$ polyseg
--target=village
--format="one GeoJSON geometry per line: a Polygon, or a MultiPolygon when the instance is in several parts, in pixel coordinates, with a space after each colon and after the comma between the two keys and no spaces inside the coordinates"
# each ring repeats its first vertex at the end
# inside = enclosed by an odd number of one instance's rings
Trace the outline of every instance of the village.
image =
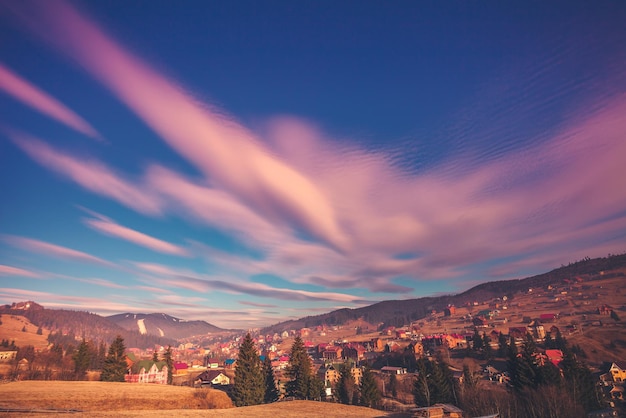
{"type": "MultiPolygon", "coordinates": [[[[484,390],[504,391],[512,387],[502,341],[514,343],[519,349],[529,337],[536,346],[533,361],[540,366],[548,362],[559,368],[564,358],[558,342],[567,340],[575,352],[593,372],[594,381],[609,408],[597,416],[613,416],[624,409],[624,383],[626,376],[624,326],[619,317],[626,314],[626,304],[620,289],[623,277],[619,275],[587,281],[581,278],[565,279],[561,285],[527,289],[525,293],[469,303],[464,306],[448,306],[440,312],[433,310],[428,317],[402,327],[384,327],[359,320],[340,325],[285,330],[268,336],[251,329],[251,334],[261,359],[269,358],[281,392],[284,396],[286,379],[284,374],[290,359],[289,350],[296,336],[301,338],[312,360],[317,376],[323,381],[327,400],[336,400],[335,387],[339,379],[339,367],[348,364],[354,380],[358,386],[365,366],[374,371],[385,406],[399,411],[414,407],[411,393],[416,375],[416,360],[423,358],[443,358],[448,364],[458,385],[462,385],[465,377],[464,368],[470,370],[484,390]]],[[[233,383],[241,335],[205,346],[189,341],[174,347],[173,380],[176,385],[216,388],[228,392],[233,383]]],[[[127,348],[129,370],[126,381],[140,383],[165,383],[167,371],[164,363],[149,361],[155,351],[127,348]]],[[[453,405],[443,405],[444,416],[460,416],[453,405]]],[[[155,347],[157,358],[166,347],[155,347]]]]}

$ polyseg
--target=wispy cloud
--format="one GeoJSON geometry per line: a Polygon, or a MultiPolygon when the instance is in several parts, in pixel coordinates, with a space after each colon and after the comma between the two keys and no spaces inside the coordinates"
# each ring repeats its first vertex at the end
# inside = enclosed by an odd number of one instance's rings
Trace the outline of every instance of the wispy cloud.
{"type": "Polygon", "coordinates": [[[40,273],[16,267],[5,265],[0,265],[0,276],[7,276],[12,277],[16,276],[19,277],[38,278],[42,277],[40,273]]]}
{"type": "Polygon", "coordinates": [[[101,258],[92,255],[87,253],[62,246],[34,239],[24,237],[9,235],[0,235],[0,238],[7,243],[15,247],[31,252],[38,253],[54,257],[59,258],[88,263],[110,266],[114,266],[114,264],[101,258]]]}
{"type": "Polygon", "coordinates": [[[16,74],[0,62],[0,90],[3,90],[14,98],[44,114],[66,125],[75,130],[95,139],[101,140],[100,134],[86,121],[53,97],[44,92],[16,74]]]}
{"type": "Polygon", "coordinates": [[[113,199],[142,213],[151,214],[160,214],[160,203],[156,197],[147,193],[140,187],[134,185],[129,181],[124,179],[109,168],[95,159],[84,159],[60,152],[47,144],[27,134],[12,130],[5,132],[13,141],[20,148],[34,160],[46,167],[68,177],[83,187],[93,192],[113,199]]]}
{"type": "Polygon", "coordinates": [[[83,222],[91,228],[107,235],[119,238],[160,253],[184,256],[189,256],[189,252],[185,248],[156,238],[135,230],[128,228],[117,223],[110,219],[102,217],[98,219],[84,219],[83,222]]]}

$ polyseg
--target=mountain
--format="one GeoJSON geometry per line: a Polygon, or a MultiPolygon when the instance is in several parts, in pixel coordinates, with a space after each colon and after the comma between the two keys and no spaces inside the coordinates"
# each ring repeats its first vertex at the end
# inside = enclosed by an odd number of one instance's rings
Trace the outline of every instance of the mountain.
{"type": "Polygon", "coordinates": [[[170,316],[166,314],[162,313],[142,314],[144,313],[123,313],[105,317],[111,322],[129,331],[136,331],[143,335],[152,335],[175,339],[181,339],[199,335],[218,333],[229,331],[206,322],[198,320],[189,321],[170,316]]]}
{"type": "MultiPolygon", "coordinates": [[[[478,301],[486,301],[493,298],[507,296],[510,300],[517,292],[526,292],[529,288],[540,287],[562,283],[566,279],[585,276],[586,280],[602,277],[609,277],[603,272],[609,272],[626,266],[626,254],[610,255],[606,258],[584,259],[556,269],[546,273],[522,279],[496,281],[483,283],[459,294],[403,300],[395,300],[383,301],[369,306],[353,309],[346,308],[319,315],[306,317],[278,323],[260,331],[265,334],[306,327],[313,327],[321,325],[342,325],[346,322],[361,319],[373,324],[380,324],[384,326],[402,326],[426,317],[434,310],[440,311],[449,305],[461,306],[478,301]]],[[[623,271],[611,274],[624,275],[623,271]]]]}
{"type": "Polygon", "coordinates": [[[75,342],[75,338],[97,341],[103,341],[109,344],[119,335],[123,337],[127,347],[134,347],[145,348],[152,347],[156,344],[165,346],[173,345],[177,342],[172,338],[149,335],[143,335],[136,331],[130,331],[99,315],[82,311],[48,309],[32,301],[27,301],[0,306],[0,315],[7,315],[24,316],[36,326],[50,331],[49,341],[61,342],[59,341],[75,342]]]}

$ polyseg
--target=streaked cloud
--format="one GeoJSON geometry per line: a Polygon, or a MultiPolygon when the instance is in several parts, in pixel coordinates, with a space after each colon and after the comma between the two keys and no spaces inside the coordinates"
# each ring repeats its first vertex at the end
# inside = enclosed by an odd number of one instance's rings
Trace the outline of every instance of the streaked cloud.
{"type": "Polygon", "coordinates": [[[108,261],[90,254],[77,250],[35,239],[10,235],[0,235],[0,239],[13,246],[27,251],[64,259],[107,266],[114,266],[114,264],[108,261]]]}
{"type": "Polygon", "coordinates": [[[75,157],[58,151],[41,141],[27,134],[12,130],[5,132],[20,149],[40,164],[56,172],[68,177],[81,186],[97,194],[111,198],[142,213],[154,215],[160,213],[160,204],[156,197],[147,193],[140,187],[133,185],[112,170],[95,159],[87,159],[75,157]]]}
{"type": "Polygon", "coordinates": [[[188,251],[182,247],[159,239],[135,230],[128,228],[117,223],[110,219],[104,218],[98,219],[84,219],[84,223],[91,228],[102,233],[125,240],[160,253],[183,256],[189,256],[188,251]]]}
{"type": "Polygon", "coordinates": [[[95,139],[101,140],[100,134],[86,121],[59,101],[46,93],[16,74],[0,62],[0,89],[26,105],[66,125],[75,130],[95,139]]]}
{"type": "Polygon", "coordinates": [[[41,278],[40,273],[28,270],[21,268],[5,265],[0,265],[0,276],[19,277],[37,278],[41,278]]]}

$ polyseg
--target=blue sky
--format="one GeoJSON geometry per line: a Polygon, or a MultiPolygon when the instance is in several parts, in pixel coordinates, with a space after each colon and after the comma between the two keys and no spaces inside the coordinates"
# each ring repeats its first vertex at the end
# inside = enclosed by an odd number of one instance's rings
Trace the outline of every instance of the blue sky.
{"type": "Polygon", "coordinates": [[[315,1],[222,2],[116,1],[103,2],[23,1],[0,4],[0,303],[32,299],[47,307],[83,310],[105,314],[125,312],[165,312],[187,319],[203,319],[222,327],[250,328],[345,307],[358,307],[377,301],[459,292],[484,281],[526,277],[581,258],[626,252],[626,117],[626,6],[619,2],[449,2],[315,1]]]}

